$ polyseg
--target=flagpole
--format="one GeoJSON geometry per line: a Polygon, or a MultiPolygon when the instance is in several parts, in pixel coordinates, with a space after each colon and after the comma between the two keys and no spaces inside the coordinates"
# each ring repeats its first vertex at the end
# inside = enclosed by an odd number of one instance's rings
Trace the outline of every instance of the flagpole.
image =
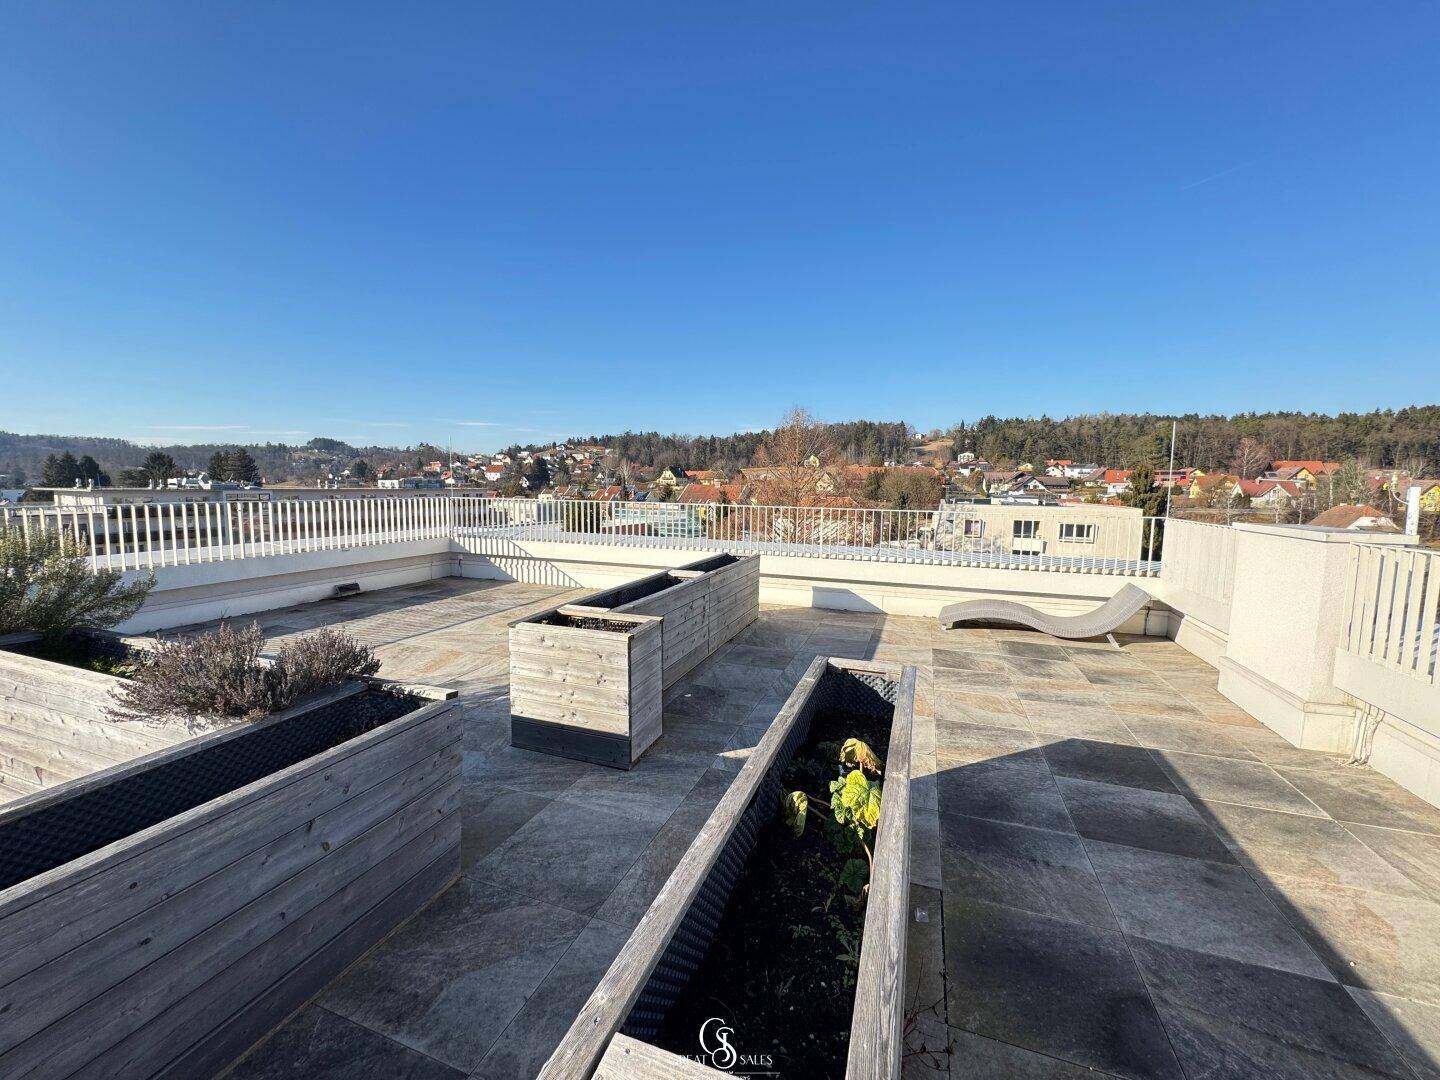
{"type": "Polygon", "coordinates": [[[1175,456],[1175,447],[1177,422],[1172,419],[1172,432],[1169,457],[1169,474],[1166,491],[1166,497],[1165,516],[1167,520],[1170,516],[1171,504],[1174,482],[1175,456]]]}

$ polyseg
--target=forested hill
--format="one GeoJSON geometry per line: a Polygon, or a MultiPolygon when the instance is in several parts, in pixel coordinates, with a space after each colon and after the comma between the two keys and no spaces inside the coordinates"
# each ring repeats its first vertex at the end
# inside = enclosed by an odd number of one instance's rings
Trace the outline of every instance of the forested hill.
{"type": "MultiPolygon", "coordinates": [[[[1250,413],[1228,416],[1129,414],[1094,414],[1063,418],[986,418],[925,434],[902,422],[850,421],[825,425],[827,438],[837,452],[855,463],[910,459],[923,444],[932,460],[969,450],[998,463],[1065,458],[1118,467],[1165,462],[1172,420],[1178,421],[1177,462],[1207,468],[1229,465],[1242,438],[1255,439],[1274,459],[1357,459],[1376,466],[1400,465],[1434,474],[1440,471],[1440,404],[1332,416],[1310,413],[1250,413]]],[[[149,446],[109,437],[0,434],[0,475],[39,482],[44,459],[51,454],[89,455],[111,474],[140,465],[152,450],[167,452],[182,469],[203,470],[213,453],[230,449],[233,444],[149,446]]],[[[750,464],[770,432],[691,436],[651,432],[591,436],[571,441],[605,446],[615,455],[639,466],[733,469],[750,464]]],[[[372,468],[387,462],[411,463],[444,457],[445,452],[429,445],[403,450],[374,446],[361,447],[319,437],[299,446],[271,443],[245,446],[268,480],[309,480],[362,459],[372,468]]]]}
{"type": "MultiPolygon", "coordinates": [[[[1431,471],[1440,470],[1440,404],[1402,409],[1332,415],[1309,413],[1250,413],[1227,416],[1132,414],[1093,414],[1063,418],[986,418],[925,435],[903,423],[859,421],[826,425],[831,443],[848,459],[862,463],[905,459],[920,442],[933,451],[942,444],[954,454],[969,450],[992,461],[1038,461],[1058,457],[1124,468],[1140,463],[1163,464],[1167,456],[1172,420],[1178,423],[1176,461],[1207,468],[1229,465],[1242,438],[1254,438],[1276,458],[1342,460],[1355,458],[1377,466],[1425,463],[1431,471]]],[[[748,464],[768,433],[755,432],[724,436],[690,436],[629,432],[589,437],[586,442],[603,444],[635,464],[695,468],[732,467],[748,464]]]]}

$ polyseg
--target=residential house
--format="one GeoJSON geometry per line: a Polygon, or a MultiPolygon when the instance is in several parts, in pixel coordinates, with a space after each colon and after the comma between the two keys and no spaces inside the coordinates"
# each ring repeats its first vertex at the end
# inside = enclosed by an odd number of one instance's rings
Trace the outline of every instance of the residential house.
{"type": "Polygon", "coordinates": [[[1240,492],[1240,478],[1233,474],[1221,473],[1196,476],[1185,491],[1188,498],[1194,501],[1207,504],[1227,503],[1240,492]]]}
{"type": "Polygon", "coordinates": [[[717,486],[726,483],[727,477],[723,472],[712,470],[687,470],[689,482],[713,486],[717,486]]]}
{"type": "Polygon", "coordinates": [[[1420,502],[1421,511],[1427,513],[1440,513],[1440,479],[1420,479],[1413,481],[1413,486],[1417,486],[1421,489],[1420,502]]]}
{"type": "Polygon", "coordinates": [[[1379,510],[1369,505],[1341,504],[1321,513],[1307,524],[1351,531],[1376,531],[1399,532],[1394,520],[1379,510]]]}
{"type": "Polygon", "coordinates": [[[1106,468],[1103,473],[1101,480],[1105,487],[1107,496],[1116,497],[1129,491],[1131,486],[1130,482],[1131,470],[1123,470],[1106,468]]]}
{"type": "Polygon", "coordinates": [[[724,502],[738,505],[748,501],[749,494],[748,487],[742,483],[712,484],[700,482],[686,485],[676,497],[675,502],[693,504],[711,504],[724,502]]]}
{"type": "Polygon", "coordinates": [[[1249,497],[1252,506],[1276,509],[1291,507],[1303,499],[1306,489],[1300,482],[1291,480],[1285,481],[1262,478],[1254,481],[1241,479],[1237,481],[1236,487],[1240,493],[1249,497]]]}
{"type": "Polygon", "coordinates": [[[1321,477],[1330,475],[1340,468],[1340,463],[1317,460],[1287,460],[1273,461],[1269,470],[1260,478],[1299,482],[1310,488],[1314,488],[1321,477]]]}

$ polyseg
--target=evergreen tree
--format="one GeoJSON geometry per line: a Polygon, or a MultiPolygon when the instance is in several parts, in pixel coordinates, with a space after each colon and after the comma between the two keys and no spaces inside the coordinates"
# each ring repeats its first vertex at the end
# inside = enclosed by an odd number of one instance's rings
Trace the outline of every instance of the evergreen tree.
{"type": "Polygon", "coordinates": [[[167,453],[156,451],[148,455],[141,467],[146,477],[147,481],[152,482],[158,487],[163,487],[168,479],[176,477],[179,473],[179,469],[174,459],[167,453]]]}
{"type": "Polygon", "coordinates": [[[1155,470],[1150,464],[1139,464],[1132,470],[1130,477],[1130,488],[1120,496],[1121,503],[1141,508],[1145,517],[1158,517],[1164,504],[1165,492],[1157,487],[1155,470]]]}
{"type": "Polygon", "coordinates": [[[92,483],[96,487],[108,487],[111,483],[111,478],[100,467],[98,463],[92,456],[87,454],[80,458],[78,465],[80,477],[84,483],[92,483]]]}
{"type": "Polygon", "coordinates": [[[210,456],[207,467],[207,472],[211,481],[224,481],[229,479],[229,456],[227,452],[217,451],[210,456]]]}
{"type": "Polygon", "coordinates": [[[236,447],[227,456],[227,478],[237,482],[251,484],[260,482],[260,475],[258,466],[251,454],[243,447],[236,447]]]}
{"type": "Polygon", "coordinates": [[[538,491],[548,487],[551,481],[551,475],[549,465],[545,459],[536,457],[532,462],[526,473],[526,478],[530,485],[530,490],[538,491]]]}

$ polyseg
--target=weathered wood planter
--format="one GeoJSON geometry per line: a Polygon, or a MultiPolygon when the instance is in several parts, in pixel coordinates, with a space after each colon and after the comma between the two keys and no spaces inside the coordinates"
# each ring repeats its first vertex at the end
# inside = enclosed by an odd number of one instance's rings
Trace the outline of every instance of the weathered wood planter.
{"type": "Polygon", "coordinates": [[[777,814],[783,769],[808,736],[810,722],[823,709],[892,717],[880,818],[854,1000],[846,1076],[850,1080],[894,1080],[900,1076],[903,1029],[903,993],[909,850],[909,772],[915,669],[821,657],[814,661],[579,1014],[540,1075],[541,1080],[575,1080],[728,1075],[649,1044],[710,949],[733,888],[753,851],[759,829],[777,814]]]}
{"type": "Polygon", "coordinates": [[[675,570],[663,571],[510,624],[512,745],[628,769],[660,735],[664,692],[758,616],[759,558],[720,554],[675,570]]]}
{"type": "Polygon", "coordinates": [[[107,712],[113,705],[112,693],[123,681],[118,677],[24,654],[3,646],[23,646],[36,635],[15,635],[0,644],[0,802],[101,770],[192,737],[193,733],[182,727],[115,720],[107,712]]]}
{"type": "Polygon", "coordinates": [[[511,741],[514,746],[628,769],[661,734],[662,699],[661,676],[661,619],[650,616],[618,615],[601,610],[565,606],[510,624],[510,673],[511,741]]]}
{"type": "Polygon", "coordinates": [[[222,1069],[459,875],[460,721],[452,706],[369,689],[358,682],[282,714],[209,734],[27,797],[0,811],[0,1076],[203,1077],[222,1069]]]}

